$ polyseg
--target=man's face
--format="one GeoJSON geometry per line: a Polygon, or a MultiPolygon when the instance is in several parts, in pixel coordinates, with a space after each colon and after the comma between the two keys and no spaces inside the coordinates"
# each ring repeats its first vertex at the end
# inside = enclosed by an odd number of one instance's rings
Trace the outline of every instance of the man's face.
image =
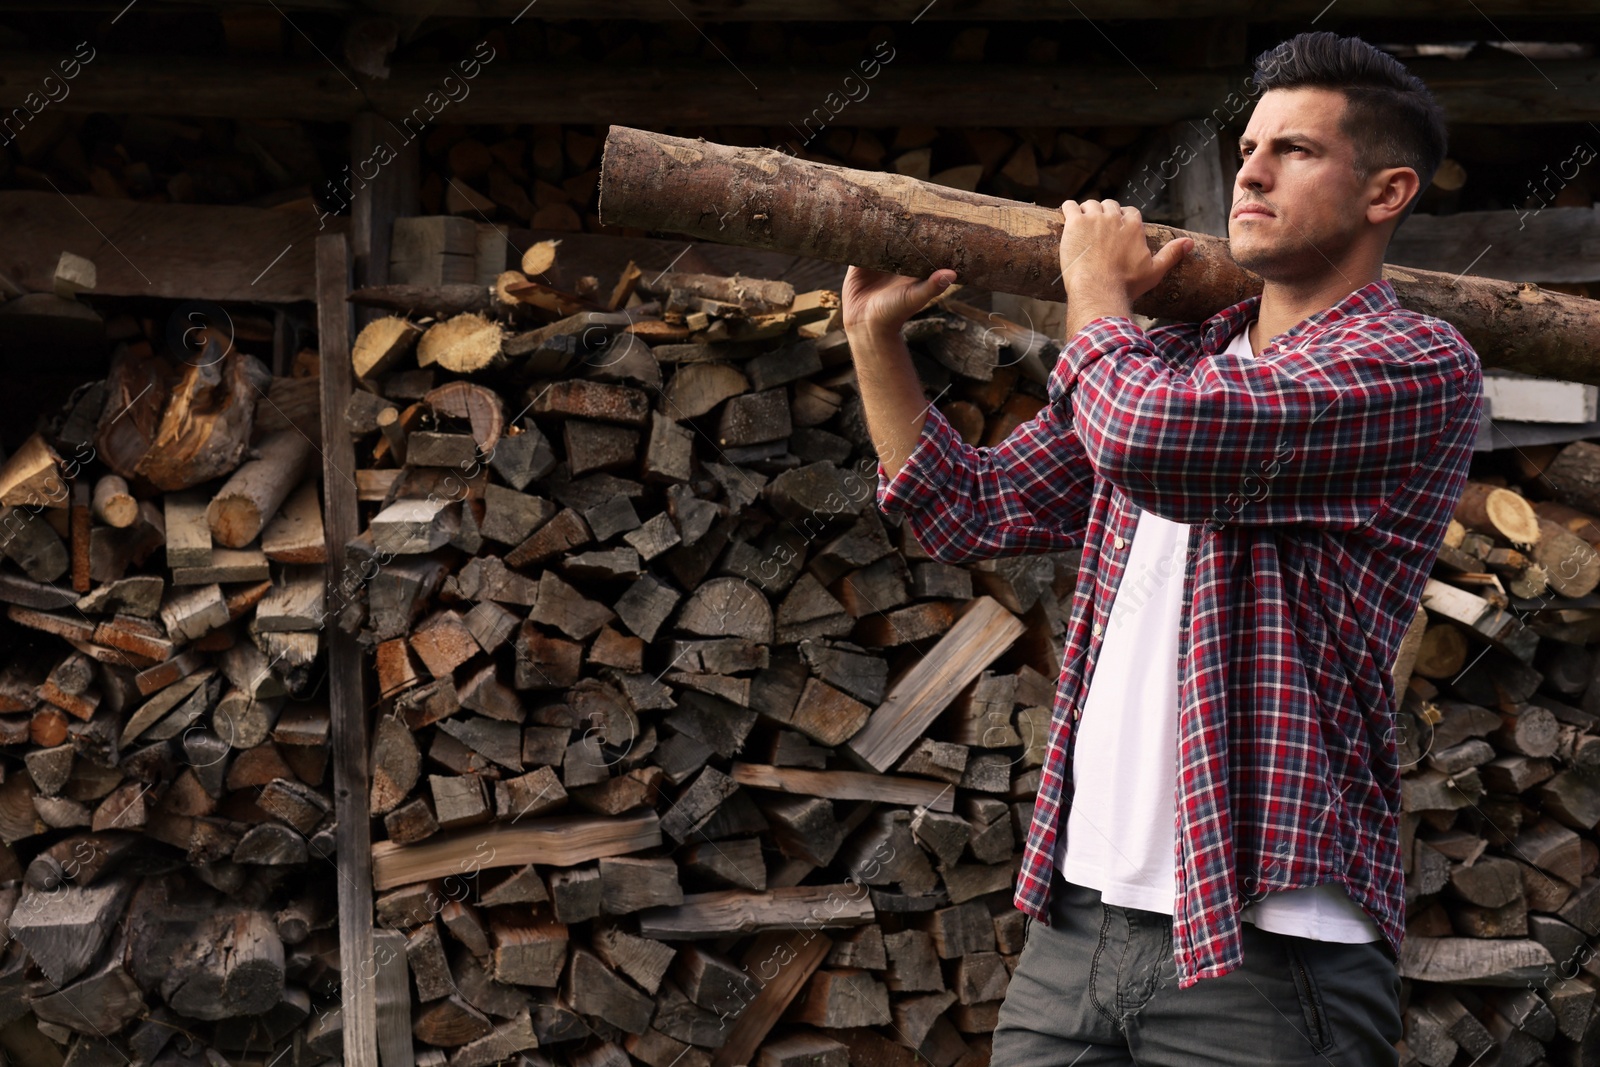
{"type": "Polygon", "coordinates": [[[1357,237],[1368,231],[1366,181],[1354,171],[1355,147],[1339,126],[1347,102],[1343,94],[1330,88],[1272,89],[1262,95],[1240,140],[1241,168],[1235,179],[1229,223],[1230,250],[1237,263],[1273,281],[1308,280],[1335,270],[1357,237]]]}

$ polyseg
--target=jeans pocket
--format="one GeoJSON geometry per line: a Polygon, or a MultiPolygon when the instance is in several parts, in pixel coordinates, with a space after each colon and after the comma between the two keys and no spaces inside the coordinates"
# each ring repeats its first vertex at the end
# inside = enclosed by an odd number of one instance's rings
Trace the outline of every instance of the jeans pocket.
{"type": "Polygon", "coordinates": [[[1333,1035],[1319,989],[1296,938],[1284,934],[1282,939],[1306,1026],[1306,1034],[1313,1050],[1318,1053],[1325,1052],[1333,1043],[1333,1035]]]}

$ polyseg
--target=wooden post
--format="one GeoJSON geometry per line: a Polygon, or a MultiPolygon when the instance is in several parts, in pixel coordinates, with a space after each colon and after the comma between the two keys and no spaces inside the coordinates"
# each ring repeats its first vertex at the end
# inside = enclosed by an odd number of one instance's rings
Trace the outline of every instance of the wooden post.
{"type": "MultiPolygon", "coordinates": [[[[1065,299],[1059,268],[1060,211],[933,184],[906,175],[859,170],[808,161],[772,149],[733,147],[613,125],[606,140],[601,166],[599,211],[605,225],[638,227],[922,277],[947,266],[965,285],[1057,301],[1065,299]]],[[[1600,317],[1592,301],[1520,283],[1386,265],[1383,272],[1404,307],[1451,322],[1477,351],[1483,364],[1571,381],[1600,383],[1600,317]]],[[[1146,222],[1145,233],[1152,251],[1181,235],[1193,238],[1194,246],[1160,284],[1133,304],[1135,312],[1195,323],[1261,289],[1260,279],[1233,262],[1225,239],[1146,222]]]]}
{"type": "MultiPolygon", "coordinates": [[[[393,222],[396,218],[415,215],[417,208],[419,154],[416,140],[406,141],[397,135],[392,124],[373,112],[363,112],[355,117],[351,127],[351,155],[353,168],[372,160],[368,170],[380,159],[389,158],[389,162],[379,166],[374,177],[356,189],[352,198],[350,237],[356,288],[387,284],[393,222]],[[388,152],[375,155],[380,146],[387,146],[388,152]]],[[[356,314],[358,328],[380,313],[362,308],[356,314]]]]}
{"type": "MultiPolygon", "coordinates": [[[[360,649],[353,635],[326,621],[337,846],[343,1057],[346,1067],[377,1067],[377,992],[367,965],[375,954],[370,848],[367,703],[360,649]]],[[[346,544],[358,531],[354,448],[342,417],[351,392],[350,365],[351,325],[348,298],[350,274],[347,240],[342,234],[318,237],[316,249],[319,342],[321,357],[324,517],[328,546],[326,575],[330,601],[336,606],[344,588],[348,565],[346,544]]]]}

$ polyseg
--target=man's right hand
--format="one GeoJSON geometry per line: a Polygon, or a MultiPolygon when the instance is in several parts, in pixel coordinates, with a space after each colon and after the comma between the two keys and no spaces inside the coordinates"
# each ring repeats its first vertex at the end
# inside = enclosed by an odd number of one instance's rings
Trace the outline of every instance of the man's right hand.
{"type": "Polygon", "coordinates": [[[926,279],[917,279],[852,265],[848,269],[842,286],[841,301],[842,326],[847,333],[861,331],[877,334],[897,334],[905,322],[954,282],[957,273],[950,269],[937,269],[926,279]]]}

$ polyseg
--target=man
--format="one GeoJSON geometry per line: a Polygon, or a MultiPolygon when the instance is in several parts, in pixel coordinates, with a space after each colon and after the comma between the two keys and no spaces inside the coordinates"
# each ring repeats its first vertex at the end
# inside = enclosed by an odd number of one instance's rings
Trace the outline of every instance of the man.
{"type": "Polygon", "coordinates": [[[1069,340],[1050,378],[1047,407],[994,448],[966,446],[924,396],[899,331],[903,321],[955,279],[948,269],[919,281],[851,267],[844,286],[844,319],[880,464],[879,507],[902,518],[933,558],[951,562],[1082,547],[1048,749],[1014,901],[1028,916],[1026,941],[994,1034],[994,1067],[1108,1064],[1398,1064],[1398,962],[1405,916],[1392,666],[1467,474],[1482,390],[1479,359],[1453,326],[1403,309],[1380,274],[1386,245],[1445,155],[1444,118],[1426,88],[1397,61],[1356,38],[1301,34],[1256,59],[1260,98],[1242,137],[1229,228],[1232,256],[1264,279],[1264,291],[1200,323],[1140,329],[1130,308],[1183,257],[1188,238],[1149,253],[1138,211],[1110,200],[1064,203],[1061,255],[1069,340]]]}

